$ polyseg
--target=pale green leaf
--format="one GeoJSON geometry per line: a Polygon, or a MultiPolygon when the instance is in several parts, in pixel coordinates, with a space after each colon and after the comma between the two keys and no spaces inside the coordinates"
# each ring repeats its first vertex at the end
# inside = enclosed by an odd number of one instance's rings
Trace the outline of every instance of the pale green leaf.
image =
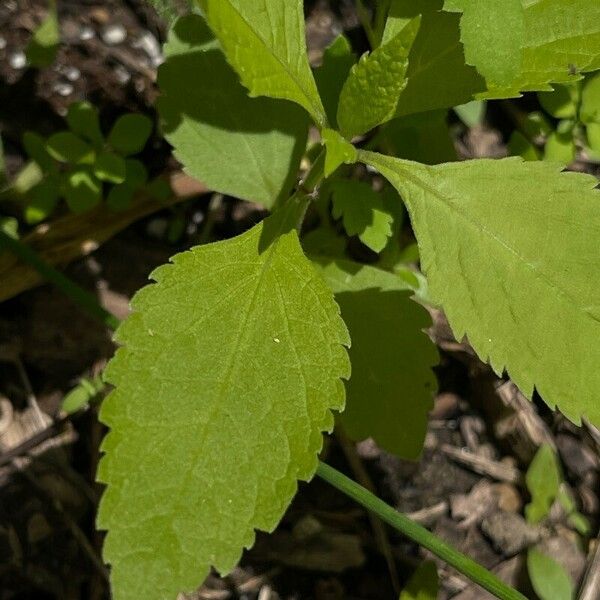
{"type": "Polygon", "coordinates": [[[519,131],[514,131],[511,135],[508,144],[508,148],[511,155],[516,156],[521,156],[524,160],[531,161],[540,160],[540,153],[536,146],[532,143],[519,131]]]}
{"type": "Polygon", "coordinates": [[[17,219],[13,217],[4,217],[0,216],[0,230],[7,235],[14,239],[19,239],[19,223],[17,219]]]}
{"type": "Polygon", "coordinates": [[[479,101],[475,100],[464,104],[454,107],[454,111],[461,120],[467,127],[472,128],[482,125],[485,119],[487,104],[485,101],[479,101]]]}
{"type": "Polygon", "coordinates": [[[56,175],[47,176],[28,193],[27,204],[24,209],[24,219],[27,224],[36,224],[48,218],[54,211],[60,199],[60,178],[56,175]]]}
{"type": "Polygon", "coordinates": [[[520,70],[522,54],[521,46],[525,31],[524,9],[521,0],[445,0],[444,10],[462,13],[461,22],[461,40],[465,49],[465,57],[467,64],[474,66],[480,74],[484,76],[489,85],[509,85],[516,78],[520,70]]]}
{"type": "Polygon", "coordinates": [[[159,99],[158,107],[165,136],[174,147],[175,156],[183,163],[186,171],[216,191],[272,207],[276,201],[287,197],[295,179],[307,138],[308,120],[303,110],[290,103],[264,98],[249,98],[235,73],[227,63],[212,34],[200,16],[191,15],[177,20],[171,31],[165,48],[166,62],[160,67],[158,80],[163,96],[159,99]],[[202,81],[210,81],[210,85],[189,85],[190,77],[202,81]]]}
{"type": "Polygon", "coordinates": [[[562,133],[555,131],[548,136],[544,150],[544,160],[559,163],[565,166],[569,164],[574,160],[576,153],[576,147],[571,133],[562,133]]]}
{"type": "Polygon", "coordinates": [[[530,579],[535,592],[540,600],[573,600],[574,588],[571,578],[562,565],[540,551],[536,548],[530,548],[527,554],[527,566],[530,579]]]}
{"type": "Polygon", "coordinates": [[[357,64],[353,66],[341,92],[337,114],[337,121],[343,135],[349,139],[364,133],[393,118],[396,112],[400,94],[406,85],[406,74],[408,66],[408,56],[420,27],[420,16],[411,21],[393,38],[370,53],[362,56],[357,64]]]}
{"type": "Polygon", "coordinates": [[[314,75],[318,90],[324,106],[331,127],[337,128],[337,112],[340,94],[351,68],[357,61],[348,40],[342,33],[324,51],[322,65],[314,70],[314,75]]]}
{"type": "Polygon", "coordinates": [[[239,75],[243,84],[249,91],[251,96],[265,96],[293,101],[305,108],[319,126],[326,126],[327,118],[309,64],[306,50],[303,0],[256,0],[252,2],[245,0],[199,0],[209,25],[219,40],[227,59],[239,75]]]}
{"type": "Polygon", "coordinates": [[[336,219],[342,218],[345,230],[350,235],[357,235],[361,241],[375,252],[379,252],[386,246],[388,238],[392,235],[393,216],[385,208],[381,195],[375,192],[369,183],[349,180],[339,180],[332,183],[333,215],[336,219]]]}
{"type": "Polygon", "coordinates": [[[600,123],[600,72],[587,78],[583,86],[581,101],[580,116],[583,123],[600,123]]]}
{"type": "Polygon", "coordinates": [[[538,98],[541,105],[547,113],[558,119],[571,119],[576,118],[581,94],[579,84],[572,84],[567,86],[556,84],[552,92],[538,92],[538,98]]]}
{"type": "Polygon", "coordinates": [[[466,334],[480,357],[489,360],[498,374],[506,369],[525,395],[531,397],[534,385],[550,407],[557,407],[575,423],[583,416],[600,425],[598,393],[600,387],[599,352],[600,327],[599,272],[594,266],[600,263],[600,193],[594,189],[598,179],[584,174],[562,173],[557,165],[544,162],[524,162],[519,157],[500,160],[474,160],[431,167],[361,151],[359,158],[378,169],[399,191],[408,207],[420,249],[422,268],[428,279],[431,298],[443,306],[458,340],[466,334]]]}
{"type": "MultiPolygon", "coordinates": [[[[438,363],[437,349],[423,330],[432,324],[428,312],[411,298],[413,288],[404,276],[345,260],[330,261],[324,258],[315,258],[325,279],[335,293],[352,340],[350,351],[352,374],[346,385],[347,393],[346,410],[339,418],[350,437],[359,441],[371,436],[384,449],[405,459],[414,460],[421,454],[427,427],[427,416],[432,407],[437,382],[431,368],[438,363]]],[[[413,275],[406,269],[405,274],[413,275]]]]}
{"type": "Polygon", "coordinates": [[[322,138],[323,142],[326,147],[326,155],[324,171],[326,177],[329,177],[341,164],[351,164],[356,162],[357,158],[357,152],[356,148],[336,131],[331,129],[324,129],[322,132],[322,138]]]}
{"type": "Polygon", "coordinates": [[[152,121],[144,115],[134,113],[131,113],[120,116],[113,126],[108,136],[107,142],[112,149],[123,156],[128,156],[141,152],[149,138],[152,131],[153,125],[152,121]]]}
{"type": "Polygon", "coordinates": [[[105,454],[99,467],[99,479],[107,485],[99,510],[99,528],[108,529],[103,555],[110,564],[114,600],[174,600],[180,591],[193,591],[213,566],[224,575],[234,567],[244,547],[252,546],[256,529],[272,531],[295,494],[298,480],[308,480],[315,473],[323,432],[333,429],[333,411],[344,407],[344,388],[341,378],[349,377],[348,334],[330,290],[302,252],[294,226],[299,211],[282,210],[237,238],[195,248],[178,255],[151,275],[156,282],[136,294],[132,303],[133,313],[116,333],[121,344],[105,375],[117,389],[102,403],[101,418],[111,429],[102,447],[105,454]]]}
{"type": "Polygon", "coordinates": [[[439,579],[436,564],[432,561],[426,561],[421,563],[409,581],[405,588],[401,592],[399,600],[437,600],[439,589],[439,579]]]}
{"type": "Polygon", "coordinates": [[[49,12],[39,27],[35,30],[26,50],[27,59],[29,64],[35,67],[42,68],[50,66],[54,62],[60,43],[60,33],[55,0],[50,0],[49,12]]]}
{"type": "Polygon", "coordinates": [[[531,497],[531,503],[526,506],[526,515],[529,522],[533,523],[537,523],[547,516],[553,503],[557,496],[562,479],[559,465],[554,450],[548,445],[542,445],[536,453],[526,473],[526,484],[531,497]]]}

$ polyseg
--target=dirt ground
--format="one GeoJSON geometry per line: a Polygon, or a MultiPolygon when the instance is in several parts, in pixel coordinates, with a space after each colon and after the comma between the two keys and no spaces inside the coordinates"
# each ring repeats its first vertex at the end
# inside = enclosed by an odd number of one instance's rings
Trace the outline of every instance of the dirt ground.
{"type": "MultiPolygon", "coordinates": [[[[380,496],[534,598],[524,568],[523,550],[536,543],[562,564],[578,583],[596,546],[599,518],[600,434],[590,426],[576,427],[538,402],[528,403],[510,383],[499,378],[475,357],[467,342],[454,340],[441,313],[436,313],[431,333],[443,357],[436,371],[441,386],[430,419],[425,451],[418,465],[387,455],[369,439],[356,445],[339,438],[327,440],[324,459],[375,489],[380,496]],[[558,506],[544,526],[528,526],[521,513],[528,500],[523,475],[540,441],[557,447],[567,482],[583,515],[592,523],[590,538],[580,541],[558,506]]],[[[101,561],[102,534],[94,529],[94,517],[101,488],[93,481],[104,430],[97,420],[97,407],[67,419],[60,412],[60,400],[81,378],[97,375],[115,350],[108,332],[48,285],[42,285],[0,303],[0,599],[108,599],[107,572],[101,561]]],[[[61,127],[69,103],[86,98],[99,107],[104,126],[124,111],[139,111],[153,117],[156,73],[166,26],[142,0],[63,0],[58,3],[63,44],[55,65],[42,71],[20,67],[20,55],[47,8],[43,0],[3,0],[0,4],[0,122],[9,173],[14,174],[25,162],[20,136],[27,129],[46,134],[61,127]]],[[[391,600],[427,553],[386,527],[372,523],[364,511],[319,480],[304,484],[275,534],[258,536],[257,543],[230,577],[212,576],[190,599],[242,599],[391,600]]],[[[210,194],[198,194],[174,208],[159,211],[133,223],[88,256],[69,264],[66,273],[89,290],[94,290],[106,307],[120,315],[126,315],[129,297],[146,283],[149,272],[176,252],[198,242],[236,235],[263,216],[259,208],[227,198],[216,204],[210,194]],[[163,235],[174,218],[184,221],[183,235],[173,244],[163,235]]],[[[308,32],[311,60],[318,61],[323,47],[343,28],[360,46],[356,17],[347,2],[339,2],[335,12],[322,0],[309,6],[308,32]]],[[[456,130],[455,142],[460,154],[474,156],[505,155],[506,122],[501,110],[491,106],[489,122],[483,128],[456,130]]],[[[439,598],[482,599],[490,597],[438,561],[442,587],[439,598]]],[[[143,156],[153,174],[179,170],[166,145],[157,135],[143,156]]]]}

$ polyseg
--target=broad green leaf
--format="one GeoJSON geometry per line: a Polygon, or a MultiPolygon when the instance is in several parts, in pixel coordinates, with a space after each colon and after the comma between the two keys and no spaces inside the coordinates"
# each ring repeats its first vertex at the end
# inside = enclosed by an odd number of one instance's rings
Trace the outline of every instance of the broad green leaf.
{"type": "Polygon", "coordinates": [[[339,180],[332,183],[333,217],[337,219],[342,218],[345,230],[350,236],[357,235],[361,241],[375,252],[380,252],[386,245],[388,239],[392,233],[393,216],[386,210],[381,195],[374,191],[369,183],[349,180],[339,180]]]}
{"type": "Polygon", "coordinates": [[[464,104],[454,107],[454,111],[461,120],[467,127],[472,128],[477,126],[481,126],[484,121],[486,113],[487,105],[486,101],[479,101],[475,100],[464,104]]]}
{"type": "Polygon", "coordinates": [[[331,129],[324,129],[322,132],[322,138],[323,142],[326,147],[326,155],[324,171],[325,177],[329,177],[341,164],[352,164],[356,162],[357,158],[357,152],[356,148],[336,131],[331,129]]]}
{"type": "Polygon", "coordinates": [[[29,192],[27,200],[27,204],[24,210],[24,218],[26,223],[31,225],[36,224],[48,218],[54,211],[60,199],[60,178],[56,175],[46,177],[29,192]]]}
{"type": "Polygon", "coordinates": [[[109,365],[105,376],[117,389],[102,403],[101,418],[111,429],[102,447],[105,454],[99,467],[99,479],[107,485],[99,511],[98,527],[108,530],[103,556],[110,565],[114,600],[160,600],[175,598],[178,592],[195,590],[213,566],[224,575],[234,567],[244,547],[252,546],[256,529],[272,531],[296,492],[298,480],[309,480],[315,472],[323,431],[332,431],[334,411],[344,407],[344,388],[341,378],[349,377],[348,334],[330,290],[302,252],[294,225],[302,206],[292,209],[285,208],[239,237],[185,251],[151,275],[156,282],[137,293],[132,302],[133,313],[116,333],[122,345],[109,365]]]}
{"type": "Polygon", "coordinates": [[[576,153],[576,147],[571,133],[562,133],[555,131],[548,136],[544,150],[544,160],[560,163],[565,166],[569,164],[574,160],[576,153]]]}
{"type": "Polygon", "coordinates": [[[557,496],[562,479],[559,465],[554,450],[548,445],[542,445],[536,453],[530,465],[526,474],[526,484],[531,497],[531,503],[526,506],[526,515],[529,522],[533,523],[537,523],[544,519],[548,514],[553,503],[557,496]]]}
{"type": "Polygon", "coordinates": [[[315,81],[331,127],[337,128],[337,112],[340,94],[351,68],[357,61],[348,40],[342,33],[324,51],[322,65],[314,70],[315,81]]]}
{"type": "Polygon", "coordinates": [[[294,182],[307,139],[308,121],[303,110],[292,104],[265,98],[249,98],[235,73],[227,63],[212,34],[200,16],[190,15],[177,21],[171,31],[165,48],[166,62],[160,67],[158,81],[163,95],[157,104],[162,119],[165,136],[174,147],[175,156],[182,162],[187,172],[205,183],[210,189],[271,207],[279,200],[286,198],[294,182]],[[210,85],[188,85],[191,76],[201,81],[210,81],[210,85]]]}
{"type": "Polygon", "coordinates": [[[511,155],[516,156],[520,156],[527,161],[535,161],[540,160],[540,153],[536,146],[529,141],[520,131],[514,131],[511,135],[508,144],[508,148],[511,155]]]}
{"type": "Polygon", "coordinates": [[[574,590],[573,583],[569,575],[561,565],[553,559],[543,553],[536,548],[529,548],[527,555],[527,566],[530,579],[535,592],[540,600],[573,600],[574,590]]]}
{"type": "Polygon", "coordinates": [[[437,600],[439,589],[439,579],[436,564],[432,561],[426,561],[421,563],[409,581],[405,588],[401,592],[399,600],[437,600]]]}
{"type": "Polygon", "coordinates": [[[305,252],[309,255],[326,256],[334,258],[341,258],[345,256],[346,238],[338,233],[335,229],[327,224],[325,224],[320,227],[309,232],[302,237],[302,246],[305,252]]]}
{"type": "Polygon", "coordinates": [[[582,415],[600,425],[600,405],[597,391],[600,387],[599,352],[600,327],[599,276],[600,247],[597,242],[600,229],[600,193],[594,189],[598,179],[584,174],[562,173],[557,165],[544,162],[524,162],[519,157],[500,160],[475,160],[431,167],[361,151],[359,158],[379,170],[399,191],[408,207],[420,250],[422,268],[428,279],[431,298],[443,306],[458,340],[466,334],[480,357],[489,359],[497,374],[506,369],[525,395],[531,397],[534,385],[550,407],[557,407],[570,419],[578,423],[582,415]]]}
{"type": "Polygon", "coordinates": [[[69,106],[68,112],[66,118],[69,127],[72,132],[92,143],[96,147],[101,146],[104,141],[100,127],[98,109],[88,102],[75,102],[69,106]]]}
{"type": "Polygon", "coordinates": [[[134,113],[130,113],[120,116],[113,126],[108,136],[107,142],[112,149],[123,156],[128,156],[141,152],[148,140],[152,131],[153,125],[152,121],[147,117],[143,115],[134,113]]]}
{"type": "Polygon", "coordinates": [[[538,92],[538,98],[541,105],[547,113],[558,119],[571,119],[576,118],[581,95],[580,86],[577,84],[566,85],[555,85],[553,91],[549,92],[538,92]]]}
{"type": "Polygon", "coordinates": [[[42,68],[50,66],[54,62],[60,43],[60,33],[55,0],[50,0],[49,13],[39,27],[35,30],[26,50],[27,59],[29,64],[35,67],[42,68]]]}
{"type": "Polygon", "coordinates": [[[581,97],[581,101],[580,116],[583,123],[600,123],[600,73],[589,76],[583,85],[581,97]]]}
{"type": "Polygon", "coordinates": [[[197,0],[203,9],[208,23],[220,42],[227,59],[239,75],[243,84],[249,91],[251,96],[265,96],[293,101],[305,108],[320,127],[326,126],[327,119],[307,57],[305,35],[303,0],[256,0],[252,3],[245,0],[197,0]]]}
{"type": "Polygon", "coordinates": [[[125,160],[121,157],[111,152],[103,152],[98,155],[94,164],[94,173],[99,180],[117,184],[123,183],[125,181],[127,169],[125,160]]]}
{"type": "Polygon", "coordinates": [[[418,17],[411,21],[393,38],[389,42],[362,56],[357,64],[353,66],[341,92],[337,114],[337,121],[343,135],[348,139],[360,135],[393,118],[396,112],[400,94],[406,85],[406,74],[408,66],[408,56],[420,27],[420,18],[418,17]]]}
{"type": "Polygon", "coordinates": [[[525,34],[524,9],[521,0],[445,0],[444,9],[453,12],[461,12],[461,40],[465,49],[465,57],[467,64],[474,66],[480,74],[484,76],[489,85],[510,85],[519,73],[522,55],[521,45],[525,34]]]}
{"type": "Polygon", "coordinates": [[[425,112],[394,119],[385,126],[378,141],[378,146],[395,156],[428,164],[435,164],[457,160],[457,156],[447,123],[447,110],[425,112]]]}
{"type": "Polygon", "coordinates": [[[350,351],[352,374],[346,385],[347,395],[346,410],[340,417],[348,436],[359,441],[372,436],[381,447],[405,459],[416,460],[421,454],[427,427],[427,416],[432,407],[437,382],[431,368],[438,363],[438,355],[434,345],[423,330],[432,324],[428,312],[411,298],[413,288],[408,282],[412,273],[405,269],[407,277],[345,260],[328,261],[324,258],[315,258],[325,279],[335,293],[352,340],[350,351]]]}
{"type": "Polygon", "coordinates": [[[73,164],[90,162],[93,158],[94,154],[92,147],[76,135],[68,131],[61,131],[50,136],[46,143],[46,150],[51,157],[58,161],[73,164]]]}
{"type": "Polygon", "coordinates": [[[63,184],[63,195],[70,209],[75,213],[82,213],[96,206],[102,199],[102,187],[101,183],[95,176],[91,168],[82,167],[67,174],[66,175],[63,184]]]}

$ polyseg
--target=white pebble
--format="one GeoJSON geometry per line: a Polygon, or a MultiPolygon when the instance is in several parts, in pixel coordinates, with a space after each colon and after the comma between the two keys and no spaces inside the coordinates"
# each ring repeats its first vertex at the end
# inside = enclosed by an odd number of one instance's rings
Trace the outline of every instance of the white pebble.
{"type": "Polygon", "coordinates": [[[53,91],[60,95],[60,96],[65,97],[70,96],[74,91],[74,87],[69,83],[61,82],[57,82],[53,87],[53,91]]]}
{"type": "Polygon", "coordinates": [[[94,29],[92,27],[88,26],[83,26],[80,31],[79,35],[79,39],[82,41],[86,41],[90,40],[94,38],[96,34],[94,29]]]}
{"type": "Polygon", "coordinates": [[[0,37],[0,50],[4,50],[6,48],[7,44],[7,42],[5,38],[1,36],[0,37]]]}
{"type": "Polygon", "coordinates": [[[131,74],[121,65],[117,65],[114,69],[114,73],[117,80],[121,85],[125,85],[129,82],[131,78],[131,74]]]}
{"type": "Polygon", "coordinates": [[[13,69],[18,70],[22,69],[26,66],[27,62],[26,56],[24,52],[19,51],[12,54],[9,58],[9,64],[13,69]]]}
{"type": "Polygon", "coordinates": [[[104,42],[108,45],[118,45],[124,42],[127,37],[127,32],[125,28],[121,25],[117,24],[113,24],[105,27],[102,33],[102,38],[104,42]]]}
{"type": "Polygon", "coordinates": [[[64,74],[67,79],[72,82],[74,82],[78,80],[81,76],[81,74],[80,70],[76,67],[72,66],[69,66],[64,69],[64,74]]]}
{"type": "Polygon", "coordinates": [[[151,32],[147,31],[141,35],[138,39],[133,42],[133,47],[138,48],[144,51],[150,59],[152,66],[158,67],[164,60],[161,50],[161,46],[155,36],[151,32]]]}

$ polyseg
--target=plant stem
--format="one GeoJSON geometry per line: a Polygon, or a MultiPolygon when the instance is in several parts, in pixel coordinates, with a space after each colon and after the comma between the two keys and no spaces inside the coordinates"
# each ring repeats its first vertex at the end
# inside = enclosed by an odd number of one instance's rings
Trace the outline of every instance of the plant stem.
{"type": "Polygon", "coordinates": [[[33,249],[0,230],[0,248],[6,248],[20,259],[34,268],[47,280],[53,284],[61,291],[92,316],[98,319],[111,329],[116,329],[119,324],[119,320],[100,305],[96,297],[85,290],[66,276],[43,261],[33,249]]]}
{"type": "Polygon", "coordinates": [[[414,522],[405,515],[400,513],[363,487],[327,464],[320,462],[317,469],[317,475],[322,479],[375,514],[404,535],[430,551],[483,588],[502,600],[528,600],[522,594],[501,581],[492,573],[471,559],[456,550],[420,525],[414,522]]]}
{"type": "Polygon", "coordinates": [[[356,0],[356,9],[357,15],[366,35],[372,50],[378,47],[378,41],[371,23],[371,16],[370,12],[364,4],[362,0],[356,0]]]}

